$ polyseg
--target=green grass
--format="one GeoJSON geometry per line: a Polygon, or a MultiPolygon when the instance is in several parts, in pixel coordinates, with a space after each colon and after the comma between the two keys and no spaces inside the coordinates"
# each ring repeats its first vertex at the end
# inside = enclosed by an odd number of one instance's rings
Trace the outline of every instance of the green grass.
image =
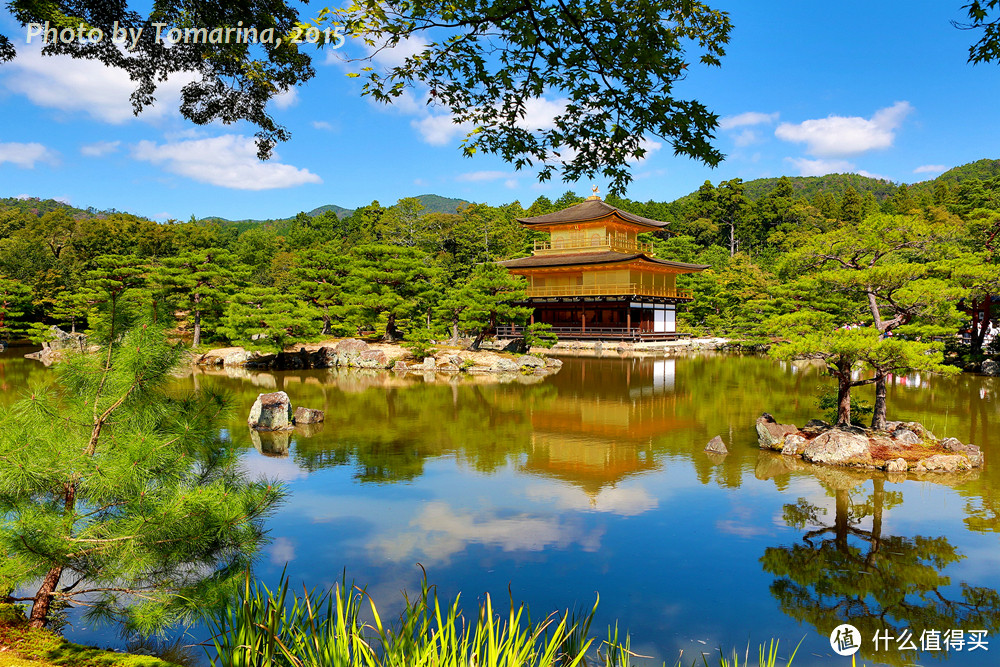
{"type": "Polygon", "coordinates": [[[125,654],[74,644],[48,630],[33,629],[28,626],[20,609],[13,605],[0,605],[0,655],[0,667],[40,666],[55,667],[174,667],[173,663],[166,662],[155,657],[125,654]]]}
{"type": "MultiPolygon", "coordinates": [[[[464,617],[457,598],[445,605],[425,580],[417,597],[404,596],[403,612],[390,623],[384,620],[372,598],[364,590],[342,582],[326,592],[291,593],[285,576],[274,591],[248,577],[238,599],[231,601],[224,612],[209,619],[215,633],[210,645],[215,648],[212,667],[630,667],[641,657],[631,650],[631,637],[614,626],[600,642],[589,631],[596,609],[551,614],[534,623],[526,605],[511,601],[506,611],[498,611],[487,594],[473,618],[464,617]]],[[[778,642],[758,647],[758,666],[792,665],[797,647],[786,661],[778,656],[778,642]]],[[[750,667],[750,645],[743,659],[734,651],[730,656],[719,651],[719,667],[750,667]]],[[[691,667],[708,666],[709,660],[704,656],[691,662],[691,667]]],[[[681,658],[675,666],[683,667],[681,658]]]]}

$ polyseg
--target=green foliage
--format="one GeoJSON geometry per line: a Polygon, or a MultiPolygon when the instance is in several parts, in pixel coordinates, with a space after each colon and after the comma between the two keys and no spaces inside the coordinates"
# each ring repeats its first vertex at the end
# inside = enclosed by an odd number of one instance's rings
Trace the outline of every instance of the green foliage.
{"type": "Polygon", "coordinates": [[[219,331],[233,342],[241,345],[259,347],[280,352],[293,341],[307,341],[315,338],[320,328],[320,316],[302,302],[283,294],[271,287],[248,287],[232,296],[220,324],[219,331]]]}
{"type": "Polygon", "coordinates": [[[544,323],[536,323],[525,327],[524,332],[525,348],[529,350],[534,347],[546,348],[547,349],[551,348],[558,342],[558,338],[555,334],[551,332],[551,325],[544,323]]]}
{"type": "Polygon", "coordinates": [[[30,289],[18,281],[5,278],[0,275],[0,342],[5,341],[26,331],[26,322],[24,318],[30,305],[31,296],[30,289]]]}
{"type": "MultiPolygon", "coordinates": [[[[819,394],[817,401],[817,407],[824,412],[824,417],[831,423],[836,423],[838,419],[838,399],[836,393],[829,391],[824,391],[819,394]]],[[[872,415],[874,408],[869,402],[864,400],[852,399],[851,408],[851,421],[854,426],[865,427],[864,419],[872,415]]]]}
{"type": "MultiPolygon", "coordinates": [[[[364,590],[342,583],[323,593],[308,590],[289,596],[289,585],[284,575],[275,592],[258,582],[251,582],[249,575],[237,598],[228,604],[225,611],[209,618],[214,633],[213,644],[217,655],[211,658],[212,667],[247,667],[264,664],[280,667],[423,667],[472,664],[488,667],[515,665],[522,667],[576,667],[584,664],[584,655],[594,641],[590,637],[567,652],[566,644],[580,626],[569,622],[568,614],[552,614],[539,623],[532,623],[526,605],[515,607],[512,600],[507,614],[495,613],[489,594],[481,605],[475,619],[465,619],[457,599],[445,605],[424,579],[418,597],[404,596],[404,607],[395,624],[384,623],[374,601],[364,590]],[[374,620],[362,624],[360,616],[367,611],[374,620]]],[[[588,625],[596,609],[596,605],[584,622],[588,625]]]]}
{"type": "Polygon", "coordinates": [[[410,352],[417,360],[422,360],[426,357],[434,355],[437,351],[433,346],[433,332],[424,328],[412,327],[405,335],[403,339],[403,346],[410,350],[410,352]]]}
{"type": "Polygon", "coordinates": [[[566,181],[577,181],[601,173],[611,181],[613,190],[621,194],[631,179],[629,163],[646,154],[641,138],[650,134],[667,138],[676,152],[715,166],[723,157],[711,144],[718,118],[696,100],[674,99],[673,83],[688,76],[689,48],[701,50],[698,60],[704,65],[719,65],[732,27],[727,14],[700,2],[639,2],[616,6],[590,0],[576,0],[558,5],[528,5],[523,12],[468,1],[446,6],[360,0],[347,7],[318,17],[319,25],[341,23],[349,34],[364,35],[370,47],[391,49],[416,31],[447,25],[450,29],[429,33],[427,47],[387,71],[374,66],[352,74],[366,78],[363,93],[378,101],[391,102],[417,80],[429,85],[436,101],[451,112],[457,122],[475,127],[463,143],[465,154],[495,153],[518,168],[536,164],[544,181],[560,170],[566,181]],[[560,90],[571,101],[549,129],[525,128],[512,120],[524,117],[526,104],[547,89],[560,90]]]}
{"type": "Polygon", "coordinates": [[[148,633],[185,619],[220,596],[256,554],[263,539],[262,522],[283,495],[279,484],[245,480],[238,466],[238,453],[218,441],[218,421],[227,406],[223,396],[205,393],[177,397],[165,392],[180,351],[167,343],[163,329],[141,325],[121,334],[111,330],[108,344],[98,353],[72,355],[57,367],[57,385],[32,387],[2,416],[0,488],[0,593],[34,585],[38,592],[24,599],[32,602],[31,622],[39,627],[49,620],[54,605],[85,600],[89,617],[122,623],[126,628],[148,633]]]}

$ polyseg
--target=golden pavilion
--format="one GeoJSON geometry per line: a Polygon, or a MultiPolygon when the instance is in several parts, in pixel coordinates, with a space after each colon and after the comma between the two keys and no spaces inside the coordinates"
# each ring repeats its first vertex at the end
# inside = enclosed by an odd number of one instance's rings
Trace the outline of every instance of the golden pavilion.
{"type": "Polygon", "coordinates": [[[554,213],[517,219],[526,228],[549,233],[549,241],[536,241],[532,256],[498,262],[513,274],[525,277],[528,282],[527,297],[523,304],[535,308],[530,323],[547,323],[561,339],[588,338],[614,340],[662,340],[676,337],[676,309],[678,304],[692,300],[691,291],[676,288],[677,275],[702,271],[709,266],[671,261],[655,257],[651,244],[638,241],[639,233],[662,230],[668,223],[641,217],[607,204],[595,194],[583,202],[554,213]]]}

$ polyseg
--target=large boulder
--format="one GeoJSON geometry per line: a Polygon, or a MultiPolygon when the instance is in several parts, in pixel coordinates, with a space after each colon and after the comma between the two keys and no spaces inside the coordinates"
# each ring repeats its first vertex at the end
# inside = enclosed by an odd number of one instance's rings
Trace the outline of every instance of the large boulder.
{"type": "Polygon", "coordinates": [[[908,467],[907,461],[903,458],[897,458],[893,460],[887,461],[885,467],[886,472],[892,473],[897,472],[906,472],[908,467]]]}
{"type": "Polygon", "coordinates": [[[982,467],[984,460],[981,450],[978,446],[970,444],[966,445],[957,439],[952,437],[940,441],[941,446],[947,451],[959,454],[963,454],[969,459],[969,464],[973,467],[982,467]]]}
{"type": "Polygon", "coordinates": [[[987,359],[982,362],[981,368],[981,372],[986,375],[993,376],[1000,376],[1000,364],[991,359],[987,359]]]}
{"type": "Polygon", "coordinates": [[[258,432],[257,430],[251,429],[250,434],[251,441],[255,449],[264,456],[278,458],[284,458],[288,456],[289,452],[291,436],[287,431],[258,432]]]}
{"type": "Polygon", "coordinates": [[[388,367],[388,358],[384,351],[377,349],[368,349],[363,351],[355,361],[355,365],[360,368],[373,368],[382,369],[388,367]]]}
{"type": "Polygon", "coordinates": [[[758,436],[758,440],[760,448],[775,449],[781,449],[784,443],[785,436],[789,434],[799,432],[796,426],[788,424],[778,424],[774,418],[768,413],[764,413],[756,420],[756,429],[758,436]]]}
{"type": "Polygon", "coordinates": [[[261,431],[275,431],[291,429],[293,425],[293,417],[290,399],[284,391],[259,395],[251,408],[248,420],[250,428],[261,431]]]}
{"type": "Polygon", "coordinates": [[[312,368],[319,369],[331,368],[337,366],[338,360],[338,356],[333,346],[322,346],[310,354],[310,363],[312,368]]]}
{"type": "Polygon", "coordinates": [[[496,360],[492,365],[489,370],[495,372],[517,372],[520,367],[517,362],[507,358],[501,357],[496,360]]]}
{"type": "Polygon", "coordinates": [[[794,456],[800,455],[804,449],[807,442],[807,439],[803,436],[796,433],[786,435],[784,440],[784,444],[781,450],[782,455],[794,456]]]}
{"type": "Polygon", "coordinates": [[[533,368],[545,368],[545,362],[540,358],[528,355],[526,355],[521,357],[517,360],[518,366],[522,368],[528,367],[533,368]]]}
{"type": "Polygon", "coordinates": [[[323,422],[325,418],[325,413],[321,410],[307,408],[299,405],[294,412],[294,424],[296,425],[313,424],[323,422]]]}
{"type": "Polygon", "coordinates": [[[431,356],[428,356],[423,359],[421,366],[421,369],[427,371],[432,371],[436,369],[437,363],[435,357],[431,356]]]}
{"type": "Polygon", "coordinates": [[[903,428],[901,428],[891,433],[894,440],[901,444],[908,445],[916,445],[921,443],[922,439],[917,434],[910,430],[903,428]]]}
{"type": "Polygon", "coordinates": [[[812,462],[837,465],[863,465],[873,463],[868,447],[869,443],[866,437],[838,429],[834,429],[821,434],[809,442],[802,451],[802,459],[812,462]]]}
{"type": "Polygon", "coordinates": [[[930,471],[941,472],[954,472],[962,470],[967,470],[971,468],[969,459],[964,456],[957,454],[938,454],[926,458],[918,462],[913,469],[918,472],[930,471]]]}
{"type": "Polygon", "coordinates": [[[357,360],[361,358],[362,353],[370,349],[369,345],[363,341],[357,339],[349,338],[338,342],[334,348],[338,364],[348,366],[357,366],[357,360]]]}
{"type": "Polygon", "coordinates": [[[717,454],[728,454],[728,450],[721,436],[716,436],[710,440],[706,446],[704,451],[717,454]]]}

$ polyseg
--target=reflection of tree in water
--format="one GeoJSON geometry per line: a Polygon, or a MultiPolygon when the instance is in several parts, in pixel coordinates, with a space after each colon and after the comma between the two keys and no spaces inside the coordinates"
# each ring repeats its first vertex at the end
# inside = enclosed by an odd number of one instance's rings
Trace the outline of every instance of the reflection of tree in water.
{"type": "Polygon", "coordinates": [[[877,632],[899,638],[904,627],[910,629],[917,647],[923,630],[981,629],[993,634],[1000,626],[1000,595],[990,589],[963,584],[957,597],[947,590],[952,580],[941,571],[964,558],[944,537],[910,537],[883,535],[883,513],[902,502],[901,493],[885,491],[883,479],[874,479],[872,493],[859,502],[853,502],[850,488],[835,488],[835,514],[832,526],[823,519],[827,511],[800,498],[797,503],[784,506],[784,520],[789,526],[800,529],[814,527],[803,534],[802,542],[786,547],[768,547],[761,560],[765,571],[777,576],[770,589],[785,613],[800,622],[808,622],[824,637],[842,623],[850,623],[860,630],[863,640],[860,656],[883,663],[897,665],[909,664],[919,656],[915,650],[901,651],[894,640],[876,652],[872,639],[877,632]],[[863,528],[862,521],[871,516],[870,528],[863,528]]]}
{"type": "MultiPolygon", "coordinates": [[[[452,454],[466,465],[483,472],[492,472],[508,463],[512,456],[525,452],[530,440],[530,427],[520,402],[537,393],[534,386],[517,392],[519,400],[515,402],[506,395],[513,390],[501,386],[418,384],[403,388],[375,388],[359,393],[343,393],[333,398],[321,438],[297,438],[294,456],[296,463],[308,470],[347,465],[355,467],[355,478],[362,482],[390,483],[415,479],[423,474],[426,460],[452,454]]],[[[544,389],[538,399],[544,400],[544,389]]]]}

